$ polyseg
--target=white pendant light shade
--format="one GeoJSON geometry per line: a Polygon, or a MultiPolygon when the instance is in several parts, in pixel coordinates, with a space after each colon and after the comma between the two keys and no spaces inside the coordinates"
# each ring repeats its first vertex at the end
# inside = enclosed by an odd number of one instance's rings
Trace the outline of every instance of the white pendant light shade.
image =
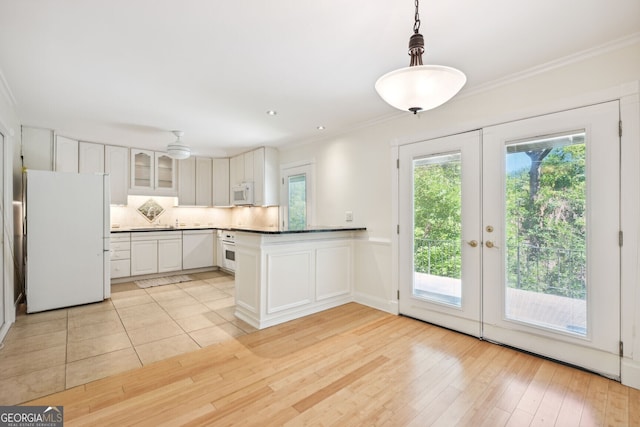
{"type": "Polygon", "coordinates": [[[181,131],[172,131],[177,138],[175,142],[171,143],[167,146],[167,153],[170,157],[174,159],[181,160],[186,159],[190,157],[191,153],[190,147],[183,143],[180,139],[185,133],[181,131]]]}
{"type": "Polygon", "coordinates": [[[389,72],[378,79],[375,85],[375,89],[384,101],[399,110],[415,112],[433,109],[445,103],[459,92],[467,80],[465,74],[454,68],[437,65],[420,65],[402,68],[389,72]]]}
{"type": "Polygon", "coordinates": [[[419,32],[420,27],[419,0],[415,0],[415,18],[413,32],[409,40],[408,51],[410,58],[410,66],[392,71],[379,78],[375,84],[375,88],[382,99],[395,108],[405,111],[409,111],[415,114],[438,107],[448,101],[459,92],[466,82],[466,77],[464,73],[454,68],[438,65],[423,65],[422,56],[425,50],[424,38],[419,32]]]}

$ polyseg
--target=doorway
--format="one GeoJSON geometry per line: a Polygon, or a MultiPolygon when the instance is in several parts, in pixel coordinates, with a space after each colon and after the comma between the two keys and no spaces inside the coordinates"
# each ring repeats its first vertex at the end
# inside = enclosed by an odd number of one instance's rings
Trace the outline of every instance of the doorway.
{"type": "Polygon", "coordinates": [[[618,238],[620,227],[620,147],[617,129],[619,118],[618,101],[488,127],[481,130],[399,147],[399,216],[401,225],[399,240],[399,313],[472,335],[580,366],[618,379],[620,375],[620,249],[618,238]]]}

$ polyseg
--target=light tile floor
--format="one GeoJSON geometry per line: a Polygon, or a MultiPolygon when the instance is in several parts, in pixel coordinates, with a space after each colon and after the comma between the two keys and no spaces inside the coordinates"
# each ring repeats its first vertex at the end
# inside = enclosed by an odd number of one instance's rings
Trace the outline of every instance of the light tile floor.
{"type": "Polygon", "coordinates": [[[142,289],[133,282],[113,285],[111,299],[99,303],[33,314],[20,313],[4,341],[4,346],[0,351],[0,405],[13,405],[86,383],[160,360],[221,342],[256,330],[234,316],[234,277],[218,271],[204,273],[191,274],[193,281],[142,289]]]}

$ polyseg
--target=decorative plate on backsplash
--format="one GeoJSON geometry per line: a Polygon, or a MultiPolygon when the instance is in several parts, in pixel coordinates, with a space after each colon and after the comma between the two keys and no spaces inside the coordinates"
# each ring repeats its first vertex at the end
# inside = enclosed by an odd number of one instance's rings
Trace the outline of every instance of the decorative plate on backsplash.
{"type": "Polygon", "coordinates": [[[140,213],[150,222],[152,222],[156,219],[165,211],[164,208],[151,198],[141,205],[137,210],[140,213]]]}

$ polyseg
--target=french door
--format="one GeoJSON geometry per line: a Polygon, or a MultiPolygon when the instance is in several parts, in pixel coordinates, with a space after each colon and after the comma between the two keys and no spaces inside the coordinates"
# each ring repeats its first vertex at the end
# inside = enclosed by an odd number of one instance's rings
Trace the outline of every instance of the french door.
{"type": "Polygon", "coordinates": [[[466,333],[574,364],[613,377],[619,377],[620,305],[619,190],[620,186],[618,120],[618,102],[611,102],[490,127],[477,131],[400,147],[399,206],[400,313],[466,333]]]}

